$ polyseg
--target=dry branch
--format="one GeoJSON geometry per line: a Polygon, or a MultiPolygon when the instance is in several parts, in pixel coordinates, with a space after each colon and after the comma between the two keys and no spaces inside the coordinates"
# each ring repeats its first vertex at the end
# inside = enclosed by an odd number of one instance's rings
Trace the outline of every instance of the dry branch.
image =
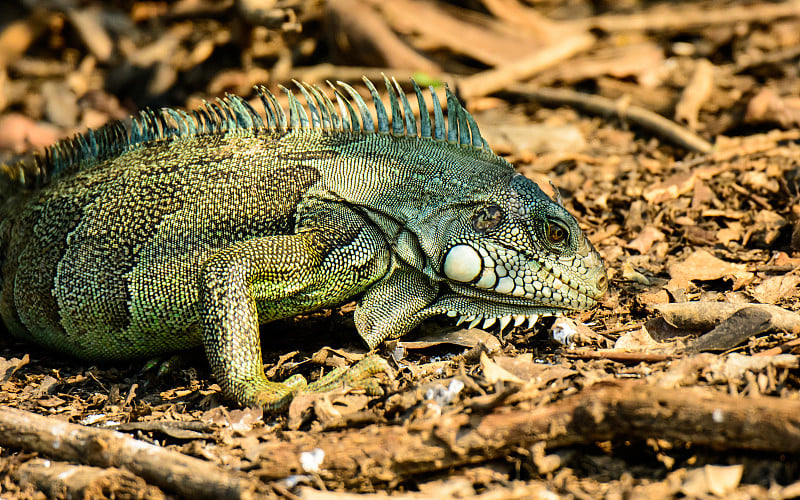
{"type": "Polygon", "coordinates": [[[591,47],[595,40],[593,36],[587,33],[576,33],[566,37],[563,41],[545,47],[535,52],[530,56],[511,63],[464,78],[458,84],[459,93],[465,99],[483,96],[502,90],[517,82],[528,79],[544,69],[554,66],[591,47]]]}
{"type": "Polygon", "coordinates": [[[539,88],[524,84],[517,84],[508,89],[513,93],[522,95],[543,104],[553,106],[568,105],[584,111],[600,115],[611,116],[617,116],[622,120],[628,121],[653,132],[665,139],[692,152],[705,153],[711,152],[713,147],[709,142],[686,128],[660,115],[640,107],[631,105],[621,106],[618,102],[599,96],[585,94],[565,89],[539,88]]]}
{"type": "Polygon", "coordinates": [[[743,449],[782,453],[800,453],[800,402],[767,397],[747,399],[703,390],[662,388],[633,381],[609,385],[596,385],[576,395],[550,405],[535,409],[501,408],[485,416],[454,414],[444,416],[434,423],[426,422],[394,427],[371,426],[355,431],[332,432],[318,435],[294,435],[290,442],[278,441],[265,443],[260,451],[261,465],[260,476],[266,479],[276,479],[300,472],[299,456],[303,452],[318,448],[325,452],[319,475],[324,479],[345,480],[350,486],[366,481],[385,481],[472,463],[477,463],[502,457],[515,449],[529,447],[538,442],[545,442],[548,448],[616,439],[643,440],[654,438],[726,449],[743,449]]]}
{"type": "Polygon", "coordinates": [[[753,22],[768,23],[780,18],[800,16],[800,1],[795,0],[782,3],[765,3],[746,5],[726,5],[710,9],[706,6],[694,5],[667,4],[648,12],[626,15],[607,15],[578,20],[571,24],[580,29],[599,29],[607,32],[628,31],[654,31],[671,30],[686,31],[690,29],[705,28],[717,25],[753,22]]]}
{"type": "Polygon", "coordinates": [[[14,477],[23,484],[31,484],[39,490],[45,492],[49,498],[104,498],[158,500],[165,498],[164,494],[152,485],[147,485],[143,479],[127,471],[112,467],[105,468],[86,466],[40,459],[35,459],[25,463],[14,473],[14,477]]]}
{"type": "Polygon", "coordinates": [[[208,462],[131,438],[119,432],[76,425],[12,408],[0,408],[0,446],[38,452],[51,458],[100,467],[117,467],[131,472],[151,483],[189,498],[226,499],[252,498],[256,496],[254,482],[218,467],[208,462]]]}

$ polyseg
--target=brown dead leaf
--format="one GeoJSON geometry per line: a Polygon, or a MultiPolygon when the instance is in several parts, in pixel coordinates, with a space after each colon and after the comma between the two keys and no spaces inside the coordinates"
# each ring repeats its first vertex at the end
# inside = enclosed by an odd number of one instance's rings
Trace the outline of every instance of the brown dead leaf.
{"type": "Polygon", "coordinates": [[[370,397],[363,394],[353,394],[325,393],[313,399],[314,412],[324,428],[328,428],[341,427],[345,421],[347,416],[363,410],[371,399],[370,397]]]}
{"type": "Polygon", "coordinates": [[[776,123],[785,128],[792,128],[800,125],[800,98],[794,97],[781,97],[771,88],[765,87],[755,96],[751,100],[748,104],[747,111],[744,119],[745,123],[753,123],[757,124],[766,123],[776,123]]]}
{"type": "Polygon", "coordinates": [[[641,329],[626,333],[619,337],[619,339],[615,342],[614,349],[635,350],[645,350],[660,346],[661,345],[652,338],[645,328],[641,328],[641,329]]]}
{"type": "Polygon", "coordinates": [[[646,254],[655,242],[665,240],[665,234],[651,225],[647,225],[642,230],[637,237],[628,243],[626,247],[636,250],[641,254],[646,254]]]}
{"type": "Polygon", "coordinates": [[[714,81],[714,68],[711,62],[705,59],[697,60],[695,69],[690,81],[684,89],[680,99],[676,105],[675,116],[675,121],[686,123],[691,130],[698,130],[698,115],[702,106],[710,97],[712,92],[714,81]]]}
{"type": "Polygon", "coordinates": [[[643,304],[647,306],[648,305],[664,303],[669,301],[669,296],[667,291],[662,289],[657,291],[651,292],[644,292],[639,294],[637,298],[643,304]]]}
{"type": "Polygon", "coordinates": [[[742,174],[739,179],[741,184],[755,192],[762,192],[777,193],[780,189],[780,185],[777,179],[773,178],[764,171],[749,171],[742,174]]]}
{"type": "Polygon", "coordinates": [[[683,172],[670,177],[663,182],[651,187],[643,192],[643,196],[649,203],[660,203],[677,198],[681,195],[690,192],[693,188],[695,177],[691,172],[683,172]]]}
{"type": "Polygon", "coordinates": [[[521,384],[525,382],[515,375],[506,370],[501,367],[487,356],[486,353],[481,353],[480,364],[481,364],[481,368],[488,383],[493,384],[498,381],[517,383],[521,384]]]}
{"type": "Polygon", "coordinates": [[[733,264],[717,258],[704,250],[697,250],[686,259],[670,266],[668,270],[671,278],[668,286],[676,288],[686,288],[692,280],[710,281],[723,278],[728,278],[740,282],[751,280],[755,276],[746,270],[746,266],[742,264],[733,264]]]}
{"type": "Polygon", "coordinates": [[[689,172],[682,172],[672,175],[664,181],[643,191],[642,196],[650,203],[658,204],[674,199],[693,190],[695,182],[699,179],[709,179],[726,168],[720,164],[696,169],[689,172]]]}
{"type": "Polygon", "coordinates": [[[716,239],[724,245],[728,245],[732,241],[738,241],[742,239],[743,233],[743,228],[741,224],[737,223],[734,225],[729,225],[729,227],[718,230],[716,234],[716,239]]]}
{"type": "Polygon", "coordinates": [[[398,347],[409,349],[423,349],[444,344],[450,344],[470,348],[483,344],[491,352],[498,350],[502,347],[499,340],[492,334],[477,328],[463,329],[452,331],[442,330],[414,341],[401,341],[397,343],[398,347]]]}
{"type": "Polygon", "coordinates": [[[695,469],[688,472],[680,491],[686,496],[692,498],[703,497],[710,493],[718,497],[723,497],[735,490],[738,486],[744,470],[743,465],[737,464],[738,465],[726,466],[707,465],[701,469],[695,469]]]}
{"type": "Polygon", "coordinates": [[[800,284],[800,277],[795,275],[787,274],[787,275],[771,277],[765,280],[753,290],[753,296],[758,302],[766,304],[774,304],[783,298],[791,298],[798,295],[798,284],[800,284]]]}
{"type": "Polygon", "coordinates": [[[15,358],[7,359],[0,357],[0,387],[3,387],[11,378],[18,369],[29,363],[29,355],[25,354],[22,358],[15,358]]]}
{"type": "Polygon", "coordinates": [[[12,150],[16,153],[20,154],[32,148],[41,150],[55,142],[59,136],[58,129],[50,125],[35,122],[29,118],[21,114],[15,113],[10,113],[0,117],[0,149],[12,150]]]}
{"type": "Polygon", "coordinates": [[[554,380],[574,375],[576,371],[560,365],[556,365],[545,363],[534,362],[532,353],[525,353],[518,356],[496,356],[493,361],[501,368],[524,381],[536,381],[538,386],[543,386],[554,380]]]}
{"type": "Polygon", "coordinates": [[[743,381],[746,372],[764,372],[770,367],[776,369],[796,369],[800,364],[800,356],[789,354],[778,354],[770,356],[753,356],[736,353],[732,353],[726,356],[715,356],[703,371],[703,375],[711,384],[721,384],[738,383],[743,381]]]}
{"type": "Polygon", "coordinates": [[[582,132],[576,125],[558,125],[526,124],[520,125],[498,124],[493,126],[485,126],[481,128],[482,134],[495,150],[519,153],[525,152],[535,154],[559,152],[567,152],[576,153],[586,149],[587,144],[582,132]]]}

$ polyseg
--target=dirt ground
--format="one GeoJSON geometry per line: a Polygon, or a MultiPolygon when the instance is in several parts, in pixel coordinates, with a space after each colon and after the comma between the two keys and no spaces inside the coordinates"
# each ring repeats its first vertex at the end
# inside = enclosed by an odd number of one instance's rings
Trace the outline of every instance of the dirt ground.
{"type": "MultiPolygon", "coordinates": [[[[20,0],[4,3],[0,13],[0,160],[10,162],[22,153],[148,107],[194,107],[227,91],[254,99],[253,85],[290,85],[292,78],[313,83],[394,75],[407,89],[410,76],[425,84],[448,82],[466,103],[491,146],[552,194],[551,181],[605,259],[612,285],[600,307],[571,318],[544,318],[531,328],[455,324],[446,317],[427,322],[413,334],[379,348],[394,370],[382,379],[383,397],[348,391],[298,398],[287,413],[275,415],[238,407],[223,399],[200,350],[168,359],[95,366],[3,337],[0,349],[0,498],[349,498],[353,496],[412,498],[792,498],[800,495],[800,165],[800,2],[669,2],[562,0],[471,0],[464,2],[405,0],[220,0],[142,1],[20,0]]],[[[348,306],[262,327],[266,374],[277,381],[300,372],[310,379],[364,357],[348,306]]]]}

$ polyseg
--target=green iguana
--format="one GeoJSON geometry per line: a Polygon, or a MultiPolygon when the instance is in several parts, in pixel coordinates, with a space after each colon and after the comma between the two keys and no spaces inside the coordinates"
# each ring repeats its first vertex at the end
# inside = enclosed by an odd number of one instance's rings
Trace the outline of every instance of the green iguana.
{"type": "Polygon", "coordinates": [[[284,407],[298,390],[321,391],[344,380],[358,381],[381,367],[372,357],[346,372],[336,371],[308,386],[298,377],[283,383],[269,382],[263,371],[258,324],[359,299],[354,315],[358,333],[372,350],[383,340],[404,335],[426,318],[442,314],[485,327],[536,322],[537,317],[593,307],[606,290],[607,280],[602,260],[571,215],[489,148],[471,116],[447,89],[447,121],[432,86],[433,123],[421,89],[414,83],[421,118],[418,122],[401,87],[385,78],[390,110],[388,114],[374,85],[365,79],[376,110],[377,126],[363,98],[345,82],[334,88],[338,108],[318,87],[296,82],[307,104],[302,105],[288,88],[288,117],[269,90],[257,88],[265,110],[265,120],[244,99],[230,95],[191,113],[173,110],[147,111],[128,123],[114,123],[55,144],[31,163],[3,167],[0,185],[0,316],[11,334],[87,360],[116,360],[156,355],[202,344],[223,392],[240,403],[274,409],[284,407]]]}

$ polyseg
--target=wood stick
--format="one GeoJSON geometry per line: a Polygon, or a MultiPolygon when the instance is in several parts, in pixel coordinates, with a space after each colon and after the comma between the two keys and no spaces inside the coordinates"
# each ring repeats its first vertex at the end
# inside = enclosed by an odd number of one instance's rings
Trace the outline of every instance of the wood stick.
{"type": "Polygon", "coordinates": [[[494,69],[487,70],[465,78],[458,82],[458,92],[465,99],[483,96],[502,90],[517,82],[528,79],[544,69],[548,68],[560,63],[576,54],[589,48],[594,44],[595,38],[589,33],[579,32],[565,36],[562,42],[550,45],[534,53],[529,57],[519,60],[514,63],[500,66],[494,69]]]}
{"type": "Polygon", "coordinates": [[[565,89],[541,88],[525,84],[518,84],[511,87],[509,91],[537,101],[542,104],[551,106],[568,105],[595,114],[609,116],[617,116],[621,119],[629,121],[658,135],[671,142],[692,152],[705,153],[712,152],[713,146],[708,141],[684,127],[662,116],[648,110],[633,105],[621,106],[615,101],[600,96],[585,94],[565,89]]]}
{"type": "Polygon", "coordinates": [[[174,491],[187,498],[224,499],[256,498],[254,481],[222,469],[211,463],[134,439],[118,432],[73,424],[12,408],[0,408],[0,446],[33,451],[52,458],[101,467],[117,467],[127,470],[149,482],[167,490],[174,491]]]}
{"type": "Polygon", "coordinates": [[[405,426],[369,426],[355,431],[305,435],[295,434],[287,441],[264,442],[260,451],[261,469],[256,473],[265,479],[277,479],[302,471],[298,458],[302,452],[320,448],[325,453],[319,472],[321,478],[356,485],[366,480],[380,482],[500,458],[517,448],[526,448],[543,441],[548,448],[618,439],[645,441],[649,438],[665,439],[673,442],[727,449],[745,449],[787,454],[800,452],[800,401],[769,397],[745,398],[702,389],[657,387],[634,380],[611,384],[598,384],[575,395],[547,406],[531,409],[502,407],[487,415],[446,414],[434,422],[420,422],[405,426]]]}
{"type": "Polygon", "coordinates": [[[157,488],[148,484],[141,478],[127,471],[113,467],[103,468],[39,459],[35,459],[24,463],[14,474],[14,478],[23,484],[30,484],[47,494],[49,498],[138,498],[144,500],[163,500],[166,496],[157,488]]]}
{"type": "Polygon", "coordinates": [[[714,9],[699,6],[670,4],[648,12],[626,15],[607,15],[578,20],[571,23],[576,29],[599,29],[607,32],[630,31],[643,31],[684,30],[710,27],[716,25],[745,22],[769,22],[779,18],[800,16],[800,1],[793,0],[787,2],[744,5],[727,5],[714,9]]]}

